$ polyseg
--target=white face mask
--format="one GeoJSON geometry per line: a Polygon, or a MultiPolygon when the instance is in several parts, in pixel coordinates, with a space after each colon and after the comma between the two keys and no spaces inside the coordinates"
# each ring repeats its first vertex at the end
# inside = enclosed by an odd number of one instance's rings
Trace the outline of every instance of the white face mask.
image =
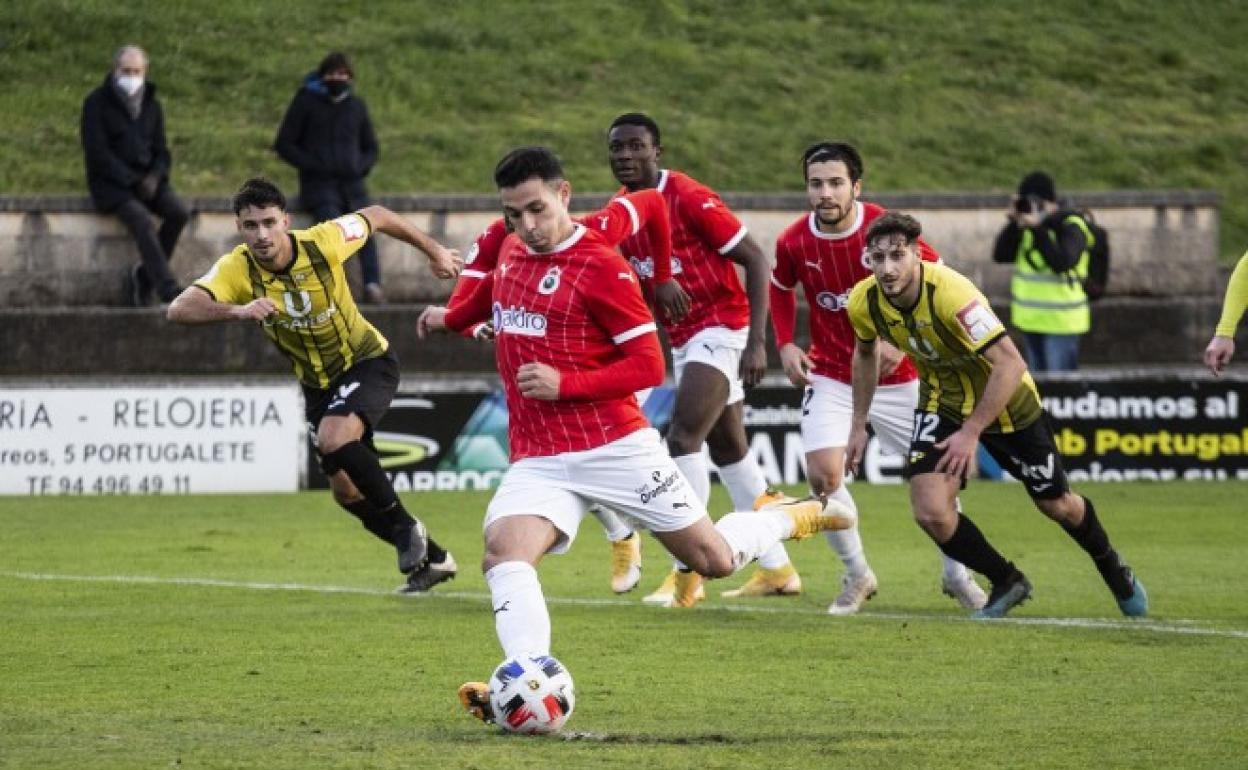
{"type": "Polygon", "coordinates": [[[144,83],[144,78],[140,76],[123,76],[115,78],[118,85],[127,95],[132,96],[142,88],[144,83]]]}

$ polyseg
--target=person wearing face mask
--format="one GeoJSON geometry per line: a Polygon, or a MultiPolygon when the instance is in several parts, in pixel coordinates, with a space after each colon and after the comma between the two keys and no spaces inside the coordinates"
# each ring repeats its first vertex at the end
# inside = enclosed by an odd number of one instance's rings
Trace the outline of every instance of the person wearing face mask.
{"type": "Polygon", "coordinates": [[[136,306],[147,305],[153,293],[165,304],[182,292],[168,266],[180,234],[189,219],[189,210],[170,185],[171,158],[166,139],[162,106],[155,96],[155,86],[146,80],[148,57],[139,46],[125,45],[114,54],[112,72],[84,100],[81,119],[81,138],[84,151],[87,180],[93,203],[99,211],[117,215],[132,234],[142,260],[127,271],[125,284],[129,303],[136,306]],[[153,213],[162,221],[158,229],[152,219],[153,213]]]}
{"type": "MultiPolygon", "coordinates": [[[[364,181],[378,160],[379,146],[365,102],[353,93],[353,68],[345,53],[332,52],[323,59],[315,72],[309,74],[291,102],[281,123],[274,145],[276,152],[299,172],[301,206],[317,221],[326,221],[371,204],[364,181]]],[[[384,302],[377,251],[370,240],[359,253],[363,285],[362,300],[370,305],[384,302]]]]}

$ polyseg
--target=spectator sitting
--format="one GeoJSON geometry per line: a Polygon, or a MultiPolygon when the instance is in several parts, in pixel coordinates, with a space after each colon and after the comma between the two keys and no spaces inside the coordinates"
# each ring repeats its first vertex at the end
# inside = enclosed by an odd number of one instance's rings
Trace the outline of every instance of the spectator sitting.
{"type": "MultiPolygon", "coordinates": [[[[299,170],[301,206],[318,222],[330,220],[370,205],[365,179],[377,161],[379,148],[372,124],[364,101],[352,93],[353,71],[346,54],[335,52],[327,55],[314,73],[309,74],[289,105],[278,132],[274,148],[283,159],[299,170]]],[[[359,252],[363,284],[362,301],[372,304],[383,302],[378,255],[372,238],[359,252]]]]}
{"type": "Polygon", "coordinates": [[[128,270],[126,277],[128,301],[135,306],[148,305],[153,290],[163,304],[169,302],[181,292],[168,266],[178,239],[189,218],[189,211],[170,185],[171,158],[166,140],[163,111],[155,95],[155,86],[145,80],[149,61],[145,52],[135,45],[121,47],[113,57],[113,69],[101,84],[86,97],[82,107],[81,132],[88,186],[94,204],[100,212],[117,214],[138,245],[141,261],[128,270]],[[152,213],[162,220],[159,230],[154,226],[152,213]]]}

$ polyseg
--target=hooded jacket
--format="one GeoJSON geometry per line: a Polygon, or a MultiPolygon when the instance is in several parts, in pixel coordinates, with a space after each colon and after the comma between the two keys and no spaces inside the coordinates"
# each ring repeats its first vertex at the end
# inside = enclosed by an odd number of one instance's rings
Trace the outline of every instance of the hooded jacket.
{"type": "Polygon", "coordinates": [[[145,83],[138,118],[132,118],[121,94],[117,91],[111,72],[100,85],[84,99],[80,128],[89,191],[96,207],[102,211],[109,211],[136,196],[134,188],[145,175],[155,172],[164,183],[168,179],[171,167],[171,157],[167,145],[162,107],[155,97],[156,86],[150,82],[145,83]]]}
{"type": "Polygon", "coordinates": [[[314,72],[307,77],[288,108],[273,146],[283,159],[298,169],[301,188],[361,181],[370,172],[377,160],[379,147],[365,103],[350,92],[335,102],[319,75],[314,72]]]}

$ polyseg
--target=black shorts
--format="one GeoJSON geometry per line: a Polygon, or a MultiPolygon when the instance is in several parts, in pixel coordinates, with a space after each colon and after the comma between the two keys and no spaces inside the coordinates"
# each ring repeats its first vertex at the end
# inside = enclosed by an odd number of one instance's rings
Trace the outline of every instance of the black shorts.
{"type": "Polygon", "coordinates": [[[310,439],[320,461],[320,466],[328,477],[339,469],[320,453],[317,444],[317,433],[321,420],[326,416],[355,414],[364,422],[365,432],[362,442],[374,451],[373,431],[388,409],[399,385],[399,366],[396,355],[389,350],[383,355],[360,362],[333,380],[325,390],[303,386],[305,413],[310,439]]]}
{"type": "MultiPolygon", "coordinates": [[[[980,442],[992,457],[1009,473],[1024,484],[1029,495],[1035,499],[1057,499],[1070,489],[1046,414],[1041,417],[1025,428],[1009,433],[985,433],[980,435],[980,442]]],[[[961,423],[943,415],[917,410],[906,471],[907,478],[926,473],[933,473],[944,452],[934,446],[961,428],[961,423]]]]}

